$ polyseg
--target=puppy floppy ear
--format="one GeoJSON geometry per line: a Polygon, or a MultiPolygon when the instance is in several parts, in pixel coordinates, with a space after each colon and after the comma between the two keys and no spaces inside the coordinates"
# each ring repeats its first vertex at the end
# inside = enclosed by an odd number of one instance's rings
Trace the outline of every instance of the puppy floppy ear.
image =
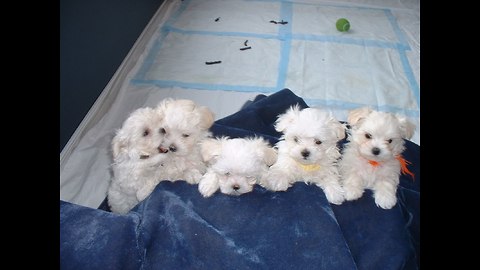
{"type": "Polygon", "coordinates": [[[360,120],[363,118],[367,117],[372,111],[373,110],[368,107],[362,107],[350,111],[348,115],[348,120],[347,120],[349,124],[354,125],[360,120]]]}
{"type": "Polygon", "coordinates": [[[159,110],[164,111],[166,109],[167,105],[168,105],[173,102],[174,102],[174,99],[172,98],[166,98],[162,100],[157,104],[156,108],[159,110]]]}
{"type": "Polygon", "coordinates": [[[300,113],[300,108],[298,104],[292,106],[283,114],[279,115],[277,121],[276,119],[275,128],[278,132],[283,132],[290,126],[292,122],[294,122],[297,117],[298,119],[298,117],[300,113]]]}
{"type": "Polygon", "coordinates": [[[277,158],[277,151],[266,142],[263,138],[258,137],[251,140],[255,142],[254,148],[255,147],[258,156],[262,157],[263,163],[264,161],[266,165],[270,166],[274,164],[276,162],[277,158]]]}
{"type": "Polygon", "coordinates": [[[206,162],[210,162],[214,159],[220,156],[222,148],[222,143],[223,137],[222,139],[206,138],[200,144],[201,153],[203,161],[206,162]]]}
{"type": "Polygon", "coordinates": [[[416,127],[413,123],[409,121],[407,117],[400,115],[397,114],[396,116],[400,124],[401,136],[406,139],[411,139],[416,128],[416,127]]]}
{"type": "Polygon", "coordinates": [[[116,160],[121,156],[127,153],[128,151],[128,137],[120,130],[121,131],[117,131],[117,133],[113,139],[112,140],[111,146],[112,146],[113,159],[116,160]]]}
{"type": "Polygon", "coordinates": [[[340,122],[333,118],[330,120],[330,124],[334,132],[337,139],[337,141],[344,139],[346,135],[345,136],[345,131],[346,129],[345,124],[340,123],[340,122]]]}
{"type": "Polygon", "coordinates": [[[265,163],[269,166],[272,166],[277,160],[278,154],[276,150],[274,148],[270,147],[266,147],[264,150],[264,159],[265,163]]]}
{"type": "Polygon", "coordinates": [[[208,129],[213,125],[214,121],[214,114],[209,108],[202,106],[197,108],[201,116],[201,119],[199,124],[202,129],[206,130],[208,129]]]}

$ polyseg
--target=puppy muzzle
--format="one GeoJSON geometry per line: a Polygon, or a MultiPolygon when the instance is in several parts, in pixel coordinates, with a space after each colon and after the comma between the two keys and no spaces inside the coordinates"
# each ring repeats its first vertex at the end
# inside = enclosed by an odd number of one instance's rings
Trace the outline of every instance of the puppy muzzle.
{"type": "Polygon", "coordinates": [[[156,149],[158,149],[159,153],[166,153],[170,150],[161,146],[160,146],[156,149]]]}

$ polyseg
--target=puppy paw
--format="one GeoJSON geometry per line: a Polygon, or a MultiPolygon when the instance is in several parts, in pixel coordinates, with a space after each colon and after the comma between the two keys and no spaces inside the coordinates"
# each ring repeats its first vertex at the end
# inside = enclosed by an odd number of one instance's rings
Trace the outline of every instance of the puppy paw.
{"type": "Polygon", "coordinates": [[[270,171],[264,178],[262,181],[265,188],[272,191],[286,191],[291,185],[290,181],[289,181],[288,177],[285,177],[285,173],[284,173],[280,171],[270,171]]]}
{"type": "Polygon", "coordinates": [[[190,184],[197,184],[199,183],[201,178],[202,178],[202,174],[197,170],[194,170],[187,172],[184,177],[187,183],[188,182],[190,184]]]}
{"type": "Polygon", "coordinates": [[[274,177],[272,178],[268,178],[266,179],[267,185],[266,183],[266,188],[272,191],[286,191],[290,186],[290,185],[287,179],[282,178],[278,177],[274,177]]]}
{"type": "Polygon", "coordinates": [[[355,200],[359,198],[363,195],[364,190],[362,188],[355,186],[344,186],[344,195],[346,200],[349,201],[355,200]]]}
{"type": "Polygon", "coordinates": [[[274,182],[276,183],[273,183],[272,190],[277,191],[285,191],[291,186],[289,182],[286,180],[282,179],[278,179],[274,182]]]}
{"type": "Polygon", "coordinates": [[[136,197],[139,202],[143,201],[146,198],[152,193],[156,185],[150,184],[152,185],[147,184],[146,185],[139,189],[136,193],[136,197]]]}
{"type": "Polygon", "coordinates": [[[209,184],[207,181],[200,181],[198,188],[199,192],[201,193],[203,197],[209,197],[215,193],[217,191],[218,187],[219,186],[209,184]]]}
{"type": "Polygon", "coordinates": [[[339,205],[343,203],[345,199],[343,190],[341,188],[331,187],[326,187],[324,190],[324,192],[329,203],[339,205]]]}
{"type": "Polygon", "coordinates": [[[396,204],[397,200],[395,194],[392,194],[384,192],[375,192],[374,195],[374,197],[376,205],[384,209],[391,209],[396,204]]]}

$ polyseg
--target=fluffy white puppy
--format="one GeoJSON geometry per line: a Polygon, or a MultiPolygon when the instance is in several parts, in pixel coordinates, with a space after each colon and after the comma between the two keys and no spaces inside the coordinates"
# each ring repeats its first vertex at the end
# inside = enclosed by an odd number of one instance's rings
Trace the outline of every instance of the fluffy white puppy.
{"type": "Polygon", "coordinates": [[[390,113],[375,111],[367,107],[362,107],[349,112],[348,118],[348,122],[351,126],[351,130],[349,130],[348,143],[346,143],[339,165],[346,200],[354,200],[361,197],[365,189],[372,189],[376,205],[384,209],[391,209],[397,202],[396,194],[401,168],[406,168],[406,161],[400,156],[404,149],[404,139],[410,139],[415,129],[415,125],[408,121],[406,117],[390,113]]]}
{"type": "Polygon", "coordinates": [[[204,139],[211,135],[208,129],[213,125],[214,119],[214,114],[206,107],[197,105],[194,101],[185,99],[174,99],[168,98],[161,101],[156,108],[157,112],[164,116],[160,129],[161,133],[164,137],[161,147],[168,150],[161,173],[160,177],[169,181],[184,180],[191,184],[197,184],[206,171],[206,165],[203,160],[200,151],[200,142],[204,139]]]}
{"type": "Polygon", "coordinates": [[[209,197],[219,189],[223,193],[229,195],[240,195],[252,191],[255,184],[260,184],[259,182],[272,164],[276,161],[277,153],[264,139],[259,137],[253,138],[237,138],[231,139],[226,136],[221,138],[212,138],[204,140],[201,145],[201,150],[203,158],[207,163],[208,167],[207,171],[200,181],[198,188],[200,193],[205,197],[209,197]]]}
{"type": "Polygon", "coordinates": [[[147,107],[138,109],[131,113],[117,132],[112,141],[113,162],[112,167],[113,175],[107,193],[107,200],[112,212],[125,214],[152,192],[159,180],[159,172],[166,157],[167,149],[160,146],[165,136],[161,131],[163,124],[163,115],[152,108],[147,107]]]}
{"type": "Polygon", "coordinates": [[[339,175],[336,162],[341,155],[337,146],[337,142],[345,137],[345,126],[335,119],[330,112],[316,108],[306,108],[301,111],[298,105],[291,107],[283,114],[279,116],[275,124],[275,129],[283,134],[276,146],[278,149],[278,157],[277,161],[269,170],[264,182],[266,188],[275,191],[282,191],[286,190],[295,182],[313,183],[322,188],[329,202],[335,204],[341,204],[344,200],[343,191],[339,182],[339,175]]]}

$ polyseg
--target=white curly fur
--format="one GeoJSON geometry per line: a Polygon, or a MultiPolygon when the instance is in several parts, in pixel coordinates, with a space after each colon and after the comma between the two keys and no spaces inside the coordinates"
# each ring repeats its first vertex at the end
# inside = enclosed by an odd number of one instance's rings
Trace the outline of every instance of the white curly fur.
{"type": "Polygon", "coordinates": [[[113,176],[110,183],[107,193],[108,203],[112,212],[125,214],[151,193],[159,181],[159,174],[162,164],[166,157],[165,152],[168,151],[160,146],[165,136],[159,131],[162,125],[163,115],[158,113],[152,108],[147,107],[138,109],[131,113],[117,132],[112,141],[113,162],[112,167],[113,176]]]}
{"type": "Polygon", "coordinates": [[[161,101],[156,108],[157,113],[165,115],[162,128],[164,132],[164,139],[161,146],[169,150],[166,154],[166,159],[161,174],[162,179],[173,181],[180,180],[185,180],[191,184],[197,184],[206,171],[206,165],[202,158],[200,151],[200,142],[211,135],[209,128],[213,125],[214,119],[214,114],[206,107],[195,104],[192,100],[178,99],[177,100],[169,98],[161,101]]]}
{"type": "Polygon", "coordinates": [[[275,129],[283,134],[276,146],[278,149],[278,157],[277,161],[269,170],[263,182],[267,189],[275,191],[285,191],[295,182],[313,183],[322,188],[329,202],[335,204],[341,204],[344,200],[343,191],[339,182],[339,175],[336,162],[341,155],[337,146],[337,142],[345,137],[345,127],[332,116],[331,112],[326,111],[318,108],[306,108],[301,111],[298,105],[290,107],[284,114],[279,116],[275,124],[275,129]]]}
{"type": "Polygon", "coordinates": [[[237,138],[231,139],[227,137],[207,139],[202,142],[201,147],[203,157],[208,165],[207,173],[201,178],[198,188],[200,193],[205,197],[209,197],[220,189],[221,193],[229,195],[240,195],[252,191],[255,184],[261,184],[259,182],[272,164],[276,161],[277,153],[264,139],[259,137],[253,138],[237,138]]]}
{"type": "Polygon", "coordinates": [[[342,184],[345,191],[345,198],[349,201],[359,199],[363,194],[365,189],[372,189],[376,205],[384,209],[391,209],[397,203],[396,192],[399,181],[399,176],[401,172],[401,166],[399,158],[404,149],[404,139],[410,139],[416,127],[405,117],[397,114],[375,111],[367,107],[362,107],[349,112],[348,121],[351,126],[351,130],[349,130],[348,143],[345,144],[341,160],[339,162],[339,168],[342,184]]]}
{"type": "Polygon", "coordinates": [[[140,108],[133,112],[125,121],[112,140],[112,148],[114,162],[112,166],[113,176],[107,192],[107,198],[110,208],[114,212],[123,214],[129,211],[142,200],[149,196],[158,183],[165,180],[171,181],[184,180],[191,184],[197,184],[206,170],[206,166],[201,157],[199,142],[210,135],[208,130],[213,123],[214,119],[213,113],[207,108],[196,104],[191,100],[167,98],[161,101],[156,108],[140,108]]]}

